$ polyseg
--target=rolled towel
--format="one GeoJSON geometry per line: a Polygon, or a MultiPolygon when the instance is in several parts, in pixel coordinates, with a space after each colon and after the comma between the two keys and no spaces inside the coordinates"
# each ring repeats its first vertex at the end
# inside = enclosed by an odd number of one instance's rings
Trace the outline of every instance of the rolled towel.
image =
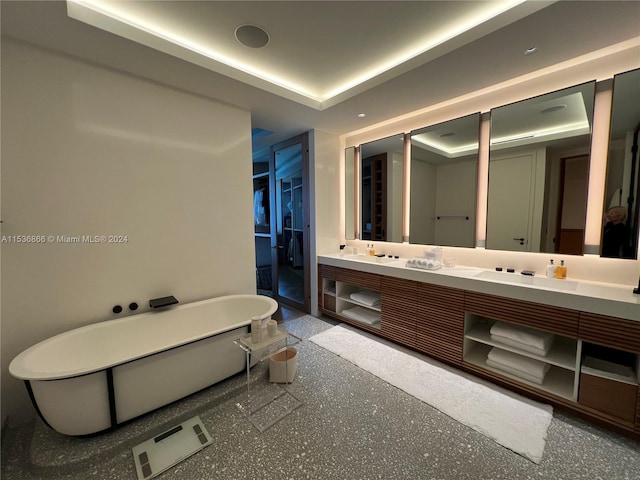
{"type": "Polygon", "coordinates": [[[519,325],[509,324],[498,321],[490,329],[491,334],[510,339],[536,348],[542,350],[548,349],[555,337],[554,334],[540,331],[519,325]]]}
{"type": "Polygon", "coordinates": [[[350,294],[350,298],[353,300],[368,306],[380,306],[380,293],[367,290],[364,290],[356,292],[350,294]]]}
{"type": "Polygon", "coordinates": [[[362,307],[355,307],[353,308],[341,311],[341,314],[346,317],[369,325],[372,325],[380,322],[380,314],[362,307]]]}
{"type": "Polygon", "coordinates": [[[535,354],[542,356],[546,356],[553,342],[550,342],[546,348],[542,349],[523,343],[513,340],[509,338],[491,334],[490,336],[493,341],[516,348],[520,350],[535,354]]]}
{"type": "Polygon", "coordinates": [[[540,377],[528,374],[495,362],[487,358],[486,363],[487,365],[499,370],[510,374],[519,378],[521,378],[537,384],[543,384],[544,380],[544,376],[540,377]]]}
{"type": "Polygon", "coordinates": [[[488,359],[495,363],[523,373],[534,377],[543,379],[550,367],[549,364],[538,360],[527,357],[495,347],[491,349],[488,355],[488,359]]]}

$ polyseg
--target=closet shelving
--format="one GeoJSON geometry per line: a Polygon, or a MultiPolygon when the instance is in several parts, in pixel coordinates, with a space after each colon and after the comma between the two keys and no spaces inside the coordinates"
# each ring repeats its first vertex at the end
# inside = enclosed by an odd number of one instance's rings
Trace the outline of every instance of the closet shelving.
{"type": "Polygon", "coordinates": [[[282,220],[283,236],[283,244],[285,251],[285,260],[295,267],[299,267],[303,266],[304,259],[302,249],[303,229],[304,225],[302,197],[302,177],[292,177],[281,181],[282,220]]]}

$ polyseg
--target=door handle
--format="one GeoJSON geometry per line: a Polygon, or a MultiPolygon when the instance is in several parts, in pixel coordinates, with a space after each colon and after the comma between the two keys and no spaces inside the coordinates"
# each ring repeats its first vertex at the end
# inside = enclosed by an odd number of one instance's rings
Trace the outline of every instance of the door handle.
{"type": "Polygon", "coordinates": [[[512,239],[520,242],[520,245],[524,245],[525,239],[526,238],[521,237],[519,238],[514,238],[512,239]]]}

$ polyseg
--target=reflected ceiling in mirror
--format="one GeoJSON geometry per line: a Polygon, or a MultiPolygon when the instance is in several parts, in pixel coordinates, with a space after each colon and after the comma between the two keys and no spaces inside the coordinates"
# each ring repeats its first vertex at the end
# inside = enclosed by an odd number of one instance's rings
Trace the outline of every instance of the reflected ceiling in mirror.
{"type": "Polygon", "coordinates": [[[486,248],[500,250],[538,252],[579,255],[583,253],[592,123],[595,94],[595,81],[593,81],[491,110],[491,129],[486,248]]]}
{"type": "Polygon", "coordinates": [[[403,195],[404,153],[404,134],[399,134],[360,145],[360,152],[361,163],[360,168],[360,213],[361,223],[359,231],[361,240],[402,242],[403,195]]]}
{"type": "Polygon", "coordinates": [[[480,112],[464,117],[416,130],[411,132],[410,203],[410,224],[409,233],[410,243],[442,246],[475,247],[475,231],[477,178],[480,112]]]}
{"type": "Polygon", "coordinates": [[[614,76],[612,114],[610,128],[610,137],[604,205],[603,235],[601,245],[601,256],[633,259],[637,259],[638,245],[640,206],[638,199],[640,192],[640,171],[638,153],[638,140],[640,125],[640,68],[614,76]]]}

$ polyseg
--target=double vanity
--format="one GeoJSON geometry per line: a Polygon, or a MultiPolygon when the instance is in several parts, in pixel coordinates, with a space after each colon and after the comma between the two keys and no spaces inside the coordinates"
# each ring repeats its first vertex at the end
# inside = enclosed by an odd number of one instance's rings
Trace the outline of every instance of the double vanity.
{"type": "Polygon", "coordinates": [[[553,279],[460,266],[430,270],[407,267],[407,259],[336,254],[318,256],[319,311],[324,315],[352,325],[529,396],[561,406],[626,431],[640,438],[640,391],[638,387],[638,373],[640,369],[640,295],[634,295],[630,287],[583,281],[553,279]],[[514,344],[507,345],[494,335],[494,327],[514,328],[553,339],[544,353],[514,344]],[[496,368],[491,357],[512,356],[517,364],[528,364],[545,373],[538,379],[508,368],[496,368]]]}

